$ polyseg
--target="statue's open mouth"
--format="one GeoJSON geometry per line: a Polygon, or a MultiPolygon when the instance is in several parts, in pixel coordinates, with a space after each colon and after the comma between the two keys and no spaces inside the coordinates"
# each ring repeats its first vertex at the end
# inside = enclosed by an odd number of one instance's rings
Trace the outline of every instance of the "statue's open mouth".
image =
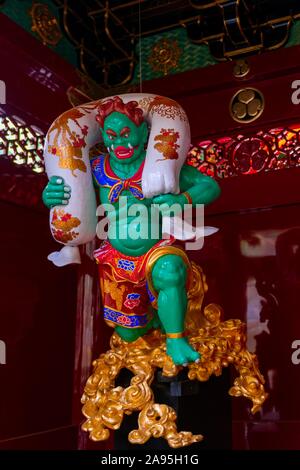
{"type": "Polygon", "coordinates": [[[128,148],[121,146],[119,146],[114,149],[114,152],[117,158],[122,159],[126,159],[132,157],[132,156],[134,152],[134,148],[128,148]]]}

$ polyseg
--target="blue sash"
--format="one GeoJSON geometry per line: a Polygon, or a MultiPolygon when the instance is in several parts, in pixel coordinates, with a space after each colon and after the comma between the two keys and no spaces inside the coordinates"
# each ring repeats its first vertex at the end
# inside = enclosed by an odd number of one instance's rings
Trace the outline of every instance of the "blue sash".
{"type": "Polygon", "coordinates": [[[110,169],[111,175],[108,174],[105,167],[108,162],[107,159],[108,157],[104,155],[100,155],[99,157],[96,157],[91,160],[91,167],[92,173],[95,179],[99,186],[111,188],[108,197],[110,202],[113,203],[118,201],[119,197],[123,190],[128,190],[132,193],[134,197],[140,200],[144,198],[141,188],[141,177],[134,176],[128,179],[123,180],[115,175],[113,173],[110,169]]]}

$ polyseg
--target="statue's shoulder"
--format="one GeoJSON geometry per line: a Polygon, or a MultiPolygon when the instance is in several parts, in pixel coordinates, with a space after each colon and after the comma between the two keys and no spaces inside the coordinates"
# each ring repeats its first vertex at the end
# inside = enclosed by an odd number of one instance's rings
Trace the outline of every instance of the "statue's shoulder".
{"type": "Polygon", "coordinates": [[[92,174],[96,183],[100,185],[106,184],[105,160],[106,156],[101,154],[99,156],[93,157],[90,161],[91,168],[92,174]]]}
{"type": "Polygon", "coordinates": [[[196,172],[197,174],[198,170],[196,168],[186,163],[184,163],[180,171],[180,177],[189,176],[187,175],[194,174],[196,172]]]}
{"type": "Polygon", "coordinates": [[[100,155],[93,157],[90,160],[90,164],[93,172],[94,171],[99,171],[103,166],[104,168],[105,156],[106,155],[101,154],[100,155]]]}

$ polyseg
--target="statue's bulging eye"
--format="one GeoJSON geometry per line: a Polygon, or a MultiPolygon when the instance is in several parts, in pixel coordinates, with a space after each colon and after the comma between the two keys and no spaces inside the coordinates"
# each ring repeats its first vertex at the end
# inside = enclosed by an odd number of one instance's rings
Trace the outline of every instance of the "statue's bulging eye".
{"type": "Polygon", "coordinates": [[[129,136],[129,132],[127,132],[122,135],[126,138],[130,137],[129,136]]]}
{"type": "Polygon", "coordinates": [[[110,134],[108,136],[110,140],[114,140],[114,136],[110,134]]]}

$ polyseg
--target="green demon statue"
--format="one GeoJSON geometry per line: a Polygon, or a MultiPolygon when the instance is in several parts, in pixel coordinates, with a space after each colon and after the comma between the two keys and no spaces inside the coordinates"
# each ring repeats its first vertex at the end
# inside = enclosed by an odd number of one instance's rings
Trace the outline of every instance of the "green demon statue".
{"type": "Polygon", "coordinates": [[[233,364],[238,374],[229,392],[232,396],[244,396],[253,401],[252,413],[258,411],[267,396],[264,390],[264,380],[259,371],[256,357],[246,349],[246,326],[238,319],[222,321],[222,309],[213,303],[201,308],[207,285],[201,268],[189,260],[184,250],[176,244],[176,239],[188,239],[174,231],[172,236],[166,238],[164,224],[167,218],[175,223],[184,207],[202,207],[217,198],[220,192],[217,182],[185,164],[190,144],[189,124],[185,113],[177,103],[164,97],[145,94],[135,94],[112,97],[73,108],[57,118],[48,132],[45,144],[45,161],[49,182],[43,193],[43,201],[50,209],[50,226],[54,238],[65,246],[58,252],[52,253],[48,258],[58,266],[80,262],[78,246],[94,239],[97,234],[101,241],[93,254],[98,265],[104,320],[114,328],[109,349],[93,362],[94,369],[86,384],[82,398],[83,410],[86,420],[81,427],[96,441],[108,439],[110,430],[119,429],[126,414],[138,412],[138,429],[129,432],[129,442],[142,444],[152,437],[164,437],[172,448],[181,447],[201,440],[202,436],[183,431],[177,432],[175,411],[165,404],[156,403],[151,386],[157,369],[161,369],[164,376],[175,377],[185,365],[187,377],[191,380],[206,381],[212,375],[220,375],[223,367],[233,364]],[[131,370],[132,377],[128,387],[117,386],[115,381],[122,369],[131,370]],[[102,140],[108,152],[89,159],[90,150],[102,140]],[[96,192],[100,201],[97,214],[104,216],[98,223],[96,215],[96,192]],[[108,220],[107,233],[102,229],[108,220]]]}
{"type": "MultiPolygon", "coordinates": [[[[114,210],[111,217],[108,209],[109,226],[107,239],[94,254],[99,267],[100,281],[102,293],[105,320],[111,325],[122,339],[128,342],[134,341],[152,328],[161,328],[167,339],[167,353],[173,360],[175,364],[184,365],[199,359],[199,353],[193,349],[185,336],[185,318],[187,306],[187,289],[191,275],[186,254],[180,248],[173,246],[175,239],[162,240],[162,217],[153,217],[153,207],[159,209],[159,205],[170,207],[175,204],[182,208],[187,204],[208,204],[218,197],[220,192],[218,184],[212,179],[202,174],[192,167],[185,164],[181,167],[179,178],[179,194],[157,194],[153,197],[144,197],[142,186],[142,177],[145,161],[149,130],[141,109],[135,101],[125,102],[118,96],[102,102],[98,105],[96,118],[107,153],[92,159],[91,166],[95,187],[98,192],[102,204],[111,204],[114,210]],[[129,229],[134,223],[133,216],[128,215],[131,205],[138,203],[147,209],[147,216],[139,220],[141,238],[131,237],[129,229]],[[126,214],[121,203],[123,196],[127,197],[126,214]],[[150,226],[156,223],[157,227],[150,226]]],[[[71,187],[67,185],[61,176],[53,175],[44,191],[43,196],[44,203],[50,208],[58,205],[65,208],[72,195],[71,187]]],[[[163,130],[154,138],[156,147],[163,158],[176,160],[178,144],[178,132],[173,129],[163,130]]],[[[57,225],[59,214],[55,217],[53,223],[57,225]]]]}

